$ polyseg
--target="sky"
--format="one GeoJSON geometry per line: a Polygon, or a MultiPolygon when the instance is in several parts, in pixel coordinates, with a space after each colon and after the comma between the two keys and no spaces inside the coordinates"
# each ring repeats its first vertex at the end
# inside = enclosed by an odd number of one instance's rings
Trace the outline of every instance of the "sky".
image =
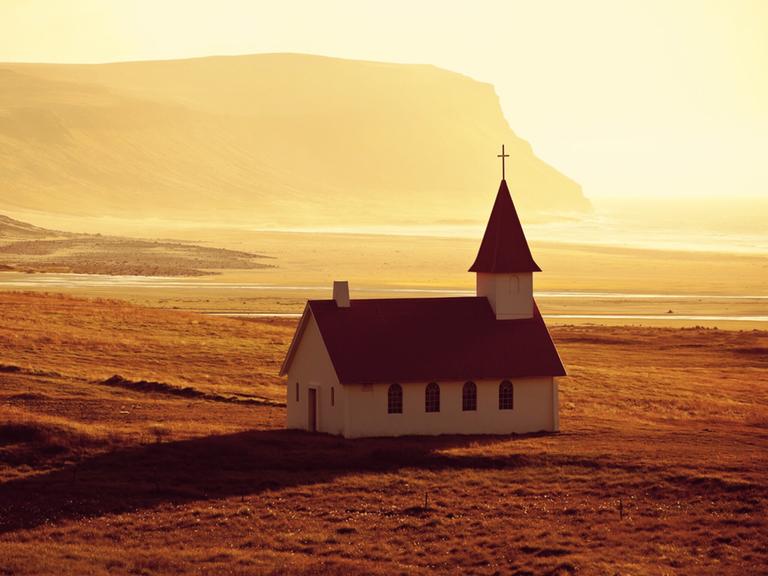
{"type": "Polygon", "coordinates": [[[517,134],[530,142],[536,154],[581,184],[587,197],[768,197],[768,0],[638,0],[440,1],[292,0],[0,0],[0,62],[102,62],[270,52],[293,52],[389,62],[434,64],[494,85],[509,124],[517,134]]]}

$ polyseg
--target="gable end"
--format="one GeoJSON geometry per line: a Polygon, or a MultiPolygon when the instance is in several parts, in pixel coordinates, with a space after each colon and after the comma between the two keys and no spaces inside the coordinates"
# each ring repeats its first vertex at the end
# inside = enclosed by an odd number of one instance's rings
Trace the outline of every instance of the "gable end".
{"type": "Polygon", "coordinates": [[[307,303],[302,314],[299,324],[295,332],[279,373],[280,376],[285,376],[287,374],[307,325],[311,314],[309,303],[307,303]]]}

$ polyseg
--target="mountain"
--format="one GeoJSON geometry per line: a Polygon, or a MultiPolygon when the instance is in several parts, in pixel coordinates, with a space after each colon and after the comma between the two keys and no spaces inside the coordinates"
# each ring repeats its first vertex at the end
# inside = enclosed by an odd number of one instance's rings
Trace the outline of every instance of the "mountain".
{"type": "Polygon", "coordinates": [[[261,225],[399,224],[485,219],[499,180],[498,147],[506,143],[510,189],[523,213],[583,211],[590,207],[577,184],[535,156],[529,144],[511,132],[492,86],[433,66],[378,63],[293,54],[260,55],[86,65],[0,64],[0,208],[49,212],[71,215],[186,219],[261,225]]]}

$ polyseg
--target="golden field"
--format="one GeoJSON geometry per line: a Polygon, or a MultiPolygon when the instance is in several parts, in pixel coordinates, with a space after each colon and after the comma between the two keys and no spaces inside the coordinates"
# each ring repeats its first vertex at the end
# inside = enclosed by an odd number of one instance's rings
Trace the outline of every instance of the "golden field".
{"type": "Polygon", "coordinates": [[[60,295],[3,292],[0,301],[0,574],[416,574],[433,572],[463,574],[755,574],[768,571],[768,458],[768,332],[687,328],[556,326],[551,329],[570,376],[561,382],[561,433],[549,435],[350,440],[283,430],[282,385],[276,374],[296,322],[288,319],[251,321],[148,308],[113,300],[90,300],[60,295]]]}

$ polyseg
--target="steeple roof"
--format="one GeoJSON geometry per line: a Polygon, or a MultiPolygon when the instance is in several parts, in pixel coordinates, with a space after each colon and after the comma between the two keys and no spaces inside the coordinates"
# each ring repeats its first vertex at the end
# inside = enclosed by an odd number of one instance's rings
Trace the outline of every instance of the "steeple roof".
{"type": "Polygon", "coordinates": [[[502,179],[498,192],[477,257],[469,271],[484,273],[506,273],[537,272],[541,270],[533,259],[505,179],[502,179]]]}

